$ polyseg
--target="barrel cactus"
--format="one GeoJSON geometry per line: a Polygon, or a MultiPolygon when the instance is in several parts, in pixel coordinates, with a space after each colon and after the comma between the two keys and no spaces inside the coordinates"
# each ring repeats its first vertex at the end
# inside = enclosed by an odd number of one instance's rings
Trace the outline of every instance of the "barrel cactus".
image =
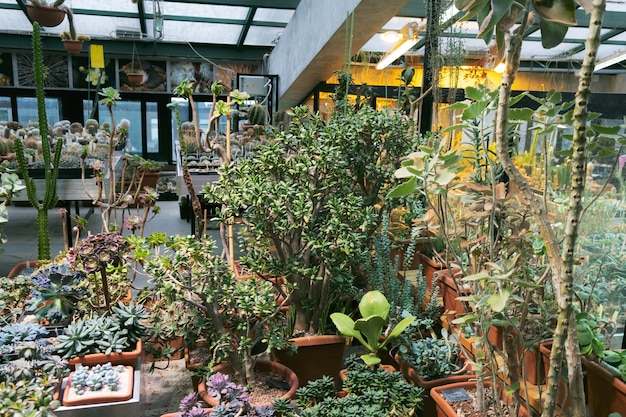
{"type": "Polygon", "coordinates": [[[250,107],[247,112],[248,116],[248,120],[250,124],[256,124],[260,125],[265,124],[267,115],[266,107],[260,104],[255,104],[250,107]]]}

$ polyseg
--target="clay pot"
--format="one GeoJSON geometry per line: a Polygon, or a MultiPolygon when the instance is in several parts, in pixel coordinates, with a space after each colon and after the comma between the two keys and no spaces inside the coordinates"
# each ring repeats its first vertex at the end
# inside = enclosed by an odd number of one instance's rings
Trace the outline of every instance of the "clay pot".
{"type": "Polygon", "coordinates": [[[132,366],[126,366],[124,373],[120,374],[120,381],[117,391],[102,390],[98,391],[88,391],[82,395],[76,395],[71,388],[72,380],[74,372],[70,373],[67,384],[64,390],[62,402],[64,406],[74,406],[96,404],[125,401],[130,399],[133,395],[134,370],[132,366]]]}
{"type": "Polygon", "coordinates": [[[14,278],[21,274],[29,274],[38,268],[40,262],[36,260],[34,261],[25,261],[17,263],[9,272],[7,275],[7,278],[14,278]]]}
{"type": "Polygon", "coordinates": [[[64,10],[57,7],[50,6],[46,5],[40,5],[26,4],[28,14],[30,18],[34,21],[38,22],[40,26],[49,27],[55,27],[62,23],[64,19],[66,14],[64,10]]]}
{"type": "Polygon", "coordinates": [[[586,370],[588,406],[590,415],[594,417],[605,417],[612,413],[618,413],[623,416],[626,416],[626,383],[613,375],[599,364],[583,357],[583,363],[586,370]]]}
{"type": "Polygon", "coordinates": [[[126,75],[128,79],[128,81],[132,84],[140,84],[143,82],[144,74],[145,73],[127,73],[126,75]]]}
{"type": "Polygon", "coordinates": [[[445,269],[436,272],[437,284],[440,288],[440,295],[442,298],[444,309],[444,317],[442,319],[444,327],[457,327],[451,323],[458,314],[466,313],[471,311],[470,307],[466,305],[461,301],[456,299],[461,295],[468,295],[471,293],[471,289],[464,283],[458,279],[460,275],[460,271],[454,269],[455,275],[454,280],[449,269],[445,269]]]}
{"type": "Polygon", "coordinates": [[[67,53],[70,54],[77,54],[81,52],[83,44],[83,40],[78,40],[62,39],[63,43],[67,53]]]}
{"type": "Polygon", "coordinates": [[[136,344],[135,349],[131,351],[118,353],[112,353],[108,355],[101,353],[88,354],[83,356],[71,358],[68,362],[72,369],[78,362],[84,366],[92,366],[98,364],[102,364],[110,362],[114,365],[122,365],[136,367],[138,363],[138,360],[141,356],[143,351],[143,347],[141,339],[139,339],[136,344]]]}
{"type": "MultiPolygon", "coordinates": [[[[298,378],[294,372],[284,365],[275,361],[256,359],[254,367],[255,372],[271,372],[279,375],[287,381],[290,387],[290,388],[285,394],[280,397],[287,400],[294,398],[299,385],[298,384],[298,378]]],[[[219,404],[207,391],[206,382],[204,379],[198,384],[198,394],[207,404],[213,407],[219,404]]],[[[213,367],[213,372],[220,372],[224,374],[232,374],[232,366],[227,363],[221,363],[213,367]]],[[[272,405],[270,404],[255,404],[255,406],[260,405],[272,405]]]]}
{"type": "Polygon", "coordinates": [[[434,416],[436,413],[436,406],[434,401],[429,395],[432,388],[435,387],[460,382],[468,382],[474,375],[470,373],[466,373],[459,375],[452,375],[447,377],[430,380],[426,380],[411,367],[400,355],[396,354],[395,358],[399,366],[399,370],[402,372],[406,380],[411,383],[424,389],[424,399],[422,407],[422,415],[427,416],[434,416]]]}
{"type": "Polygon", "coordinates": [[[290,343],[298,346],[297,352],[290,356],[286,351],[278,350],[272,352],[273,358],[294,371],[298,378],[299,385],[304,386],[309,381],[319,379],[325,375],[332,376],[337,384],[339,381],[339,372],[341,368],[347,340],[345,336],[335,335],[316,335],[301,337],[291,339],[290,343]]]}
{"type": "MultiPolygon", "coordinates": [[[[444,385],[433,387],[431,388],[430,395],[435,403],[437,415],[439,417],[457,417],[457,413],[453,405],[450,404],[444,397],[441,392],[445,390],[458,389],[473,389],[476,385],[476,381],[469,381],[465,382],[460,382],[444,385]]],[[[528,410],[521,404],[519,416],[528,417],[528,410]]],[[[491,387],[491,381],[484,381],[485,388],[491,387]]],[[[468,415],[465,417],[478,417],[482,414],[477,414],[475,415],[468,415]]]]}

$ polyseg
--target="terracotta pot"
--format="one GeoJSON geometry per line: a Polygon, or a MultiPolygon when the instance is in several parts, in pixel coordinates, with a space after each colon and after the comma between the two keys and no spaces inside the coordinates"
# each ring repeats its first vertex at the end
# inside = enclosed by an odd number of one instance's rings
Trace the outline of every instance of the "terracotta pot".
{"type": "MultiPolygon", "coordinates": [[[[444,309],[444,319],[442,319],[444,327],[458,327],[451,322],[455,319],[456,315],[471,311],[471,308],[464,303],[458,300],[459,295],[468,295],[472,292],[469,286],[457,279],[453,279],[448,268],[435,273],[437,280],[437,284],[440,288],[440,295],[442,298],[444,309]]],[[[460,272],[453,270],[458,278],[460,272]]]]}
{"type": "Polygon", "coordinates": [[[55,27],[62,23],[64,19],[66,14],[64,10],[57,7],[50,6],[46,5],[40,5],[26,4],[28,14],[30,18],[34,21],[38,22],[40,26],[49,27],[55,27]]]}
{"type": "Polygon", "coordinates": [[[71,389],[72,383],[72,378],[75,372],[71,372],[68,379],[67,384],[64,390],[62,402],[64,406],[74,406],[96,404],[125,401],[133,397],[133,390],[134,370],[132,366],[126,366],[124,374],[120,374],[120,379],[117,391],[102,390],[98,391],[88,391],[81,395],[77,395],[73,389],[71,389]]]}
{"type": "MultiPolygon", "coordinates": [[[[255,372],[271,372],[279,375],[287,381],[290,387],[290,388],[285,394],[279,397],[288,400],[294,398],[296,391],[299,387],[298,382],[298,378],[294,372],[286,366],[275,361],[256,359],[254,367],[255,372]]],[[[207,392],[206,381],[203,379],[198,386],[198,394],[207,404],[213,407],[218,405],[218,402],[207,392]]],[[[228,374],[232,374],[232,366],[227,363],[222,363],[213,367],[213,371],[228,374]]],[[[272,405],[270,404],[254,404],[257,405],[272,405]]]]}
{"type": "Polygon", "coordinates": [[[21,274],[29,274],[38,268],[39,264],[38,259],[33,261],[25,261],[17,263],[9,272],[7,275],[7,278],[14,278],[21,274]]]}
{"type": "Polygon", "coordinates": [[[101,353],[88,354],[83,356],[71,358],[68,362],[72,369],[75,365],[79,363],[85,366],[92,366],[98,364],[102,364],[110,362],[114,365],[122,365],[136,367],[138,363],[138,359],[142,356],[143,347],[141,339],[139,339],[134,350],[120,353],[112,353],[108,355],[101,353]]]}
{"type": "MultiPolygon", "coordinates": [[[[184,357],[186,369],[190,372],[193,390],[197,392],[198,390],[198,386],[200,381],[200,377],[193,374],[195,371],[202,366],[206,365],[209,362],[192,362],[191,356],[191,352],[189,347],[184,347],[184,357]]],[[[197,343],[196,349],[202,349],[205,345],[205,341],[201,341],[197,343]]]]}
{"type": "MultiPolygon", "coordinates": [[[[183,414],[180,412],[173,412],[175,413],[170,413],[162,414],[161,417],[179,417],[183,414]]],[[[202,408],[203,411],[208,415],[213,412],[213,409],[211,408],[202,408]]]]}
{"type": "Polygon", "coordinates": [[[432,388],[437,386],[446,385],[459,382],[466,382],[475,375],[470,373],[466,373],[459,375],[452,375],[447,377],[430,380],[426,380],[411,367],[400,355],[396,354],[395,358],[399,366],[399,370],[402,372],[406,380],[411,383],[424,389],[424,393],[422,409],[422,416],[434,416],[436,413],[436,406],[434,401],[429,395],[432,388]]]}
{"type": "Polygon", "coordinates": [[[144,77],[144,73],[127,73],[126,75],[128,79],[129,82],[133,84],[141,84],[143,81],[144,77]]]}
{"type": "Polygon", "coordinates": [[[427,287],[430,291],[432,288],[432,283],[435,277],[435,273],[444,269],[445,269],[445,265],[441,263],[436,261],[432,258],[427,256],[422,253],[417,253],[416,257],[419,261],[419,263],[422,267],[422,273],[427,279],[427,287]]]}
{"type": "MultiPolygon", "coordinates": [[[[431,388],[430,395],[435,403],[437,415],[439,417],[457,417],[457,413],[453,405],[450,404],[444,397],[441,392],[445,390],[458,389],[473,389],[476,385],[476,381],[469,381],[465,382],[459,382],[445,385],[437,386],[431,388]]],[[[528,417],[528,410],[522,405],[520,405],[520,411],[519,415],[523,417],[528,417]]],[[[484,381],[484,387],[491,387],[491,381],[484,381]]],[[[464,417],[477,417],[483,414],[476,414],[475,416],[471,415],[468,415],[464,417]]]]}
{"type": "Polygon", "coordinates": [[[154,339],[149,342],[154,349],[159,349],[165,346],[168,346],[176,350],[176,352],[173,356],[169,358],[165,357],[160,357],[149,354],[144,350],[142,357],[142,360],[146,362],[152,362],[168,360],[179,360],[184,358],[184,337],[178,337],[172,340],[154,340],[154,339]]]}
{"type": "MultiPolygon", "coordinates": [[[[558,395],[557,400],[557,405],[562,408],[569,409],[570,405],[570,395],[567,394],[569,389],[565,380],[562,377],[559,381],[558,395]]],[[[544,369],[544,374],[546,378],[549,373],[550,367],[550,358],[552,346],[552,340],[549,340],[540,344],[539,348],[543,359],[544,369]]],[[[542,395],[545,399],[545,389],[542,395]]]]}
{"type": "Polygon", "coordinates": [[[583,359],[583,363],[586,370],[588,406],[590,415],[594,417],[606,417],[611,413],[615,412],[626,417],[626,383],[613,375],[599,364],[591,360],[583,359]]]}
{"type": "Polygon", "coordinates": [[[309,381],[318,379],[326,375],[333,377],[337,384],[339,381],[339,372],[341,368],[347,340],[345,336],[335,335],[316,335],[290,339],[290,343],[298,346],[297,352],[290,356],[287,351],[277,350],[272,352],[272,358],[283,364],[295,372],[298,378],[299,385],[304,386],[309,381]]]}
{"type": "Polygon", "coordinates": [[[83,44],[83,40],[78,40],[62,39],[63,43],[67,53],[70,54],[77,54],[81,52],[83,44]]]}

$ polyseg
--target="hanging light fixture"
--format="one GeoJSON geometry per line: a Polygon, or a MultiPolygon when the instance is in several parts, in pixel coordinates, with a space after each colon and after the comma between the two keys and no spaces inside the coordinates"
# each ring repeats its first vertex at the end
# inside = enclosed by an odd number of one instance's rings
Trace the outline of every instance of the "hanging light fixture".
{"type": "Polygon", "coordinates": [[[163,12],[163,0],[153,0],[153,37],[159,40],[163,38],[163,23],[164,19],[163,12]]]}
{"type": "Polygon", "coordinates": [[[418,34],[421,28],[418,26],[417,22],[411,22],[404,27],[400,32],[401,38],[392,49],[380,60],[376,66],[376,69],[381,70],[385,68],[416,45],[418,41],[418,34]]]}

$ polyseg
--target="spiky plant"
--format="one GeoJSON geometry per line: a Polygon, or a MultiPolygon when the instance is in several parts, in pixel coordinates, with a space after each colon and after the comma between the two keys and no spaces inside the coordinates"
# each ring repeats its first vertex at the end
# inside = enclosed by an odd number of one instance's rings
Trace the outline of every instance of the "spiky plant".
{"type": "Polygon", "coordinates": [[[51,151],[51,144],[48,134],[48,122],[45,105],[44,82],[47,72],[43,64],[40,31],[40,26],[36,21],[33,25],[33,43],[34,69],[36,85],[36,94],[38,109],[38,116],[44,166],[45,189],[41,198],[38,195],[35,181],[29,176],[23,143],[19,138],[15,138],[15,151],[19,170],[24,180],[29,202],[37,211],[38,237],[38,260],[44,260],[50,259],[50,242],[48,210],[56,206],[58,201],[57,190],[57,184],[60,156],[61,158],[62,141],[57,141],[54,152],[51,151]]]}

